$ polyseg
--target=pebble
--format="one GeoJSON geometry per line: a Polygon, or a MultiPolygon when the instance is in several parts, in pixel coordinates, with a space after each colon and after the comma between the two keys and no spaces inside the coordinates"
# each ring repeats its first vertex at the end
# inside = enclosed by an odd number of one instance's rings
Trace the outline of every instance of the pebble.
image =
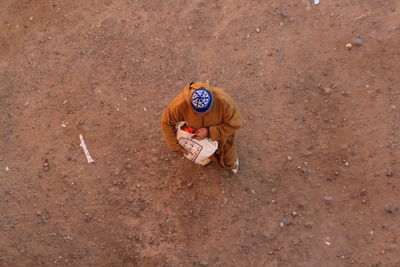
{"type": "Polygon", "coordinates": [[[260,29],[258,28],[257,27],[255,31],[258,33],[260,33],[260,29]]]}
{"type": "Polygon", "coordinates": [[[354,41],[354,45],[357,46],[362,46],[366,43],[365,42],[362,38],[356,38],[354,41]]]}
{"type": "Polygon", "coordinates": [[[121,172],[121,169],[120,168],[116,168],[114,171],[114,175],[119,176],[121,172]]]}
{"type": "Polygon", "coordinates": [[[262,233],[264,237],[268,239],[269,240],[273,240],[277,238],[276,234],[272,232],[264,231],[262,233]]]}
{"type": "Polygon", "coordinates": [[[332,201],[333,201],[333,197],[329,196],[325,196],[324,199],[325,204],[330,205],[331,205],[332,201]]]}
{"type": "Polygon", "coordinates": [[[341,149],[347,149],[348,147],[348,145],[347,144],[343,144],[339,147],[341,147],[341,149]]]}
{"type": "Polygon", "coordinates": [[[313,154],[313,152],[311,151],[304,151],[306,152],[302,152],[302,155],[306,157],[312,156],[313,154]]]}
{"type": "Polygon", "coordinates": [[[287,156],[287,161],[292,161],[294,159],[290,156],[287,156]]]}
{"type": "Polygon", "coordinates": [[[43,215],[42,214],[40,211],[36,211],[36,215],[39,216],[43,215]]]}
{"type": "Polygon", "coordinates": [[[10,170],[10,169],[7,165],[5,168],[6,173],[7,172],[11,171],[10,170]]]}
{"type": "Polygon", "coordinates": [[[392,214],[393,213],[397,210],[397,207],[391,206],[393,205],[389,205],[385,207],[385,209],[387,212],[392,214]]]}
{"type": "Polygon", "coordinates": [[[348,43],[344,46],[349,50],[353,49],[352,48],[352,44],[350,43],[348,43]]]}
{"type": "Polygon", "coordinates": [[[386,174],[386,176],[391,177],[393,176],[393,172],[392,171],[388,171],[386,174]]]}
{"type": "Polygon", "coordinates": [[[313,221],[309,221],[305,223],[305,227],[308,229],[312,229],[314,226],[314,222],[313,221]]]}
{"type": "Polygon", "coordinates": [[[388,224],[383,224],[382,223],[381,228],[384,229],[388,228],[388,224]]]}
{"type": "Polygon", "coordinates": [[[324,89],[323,87],[323,93],[328,95],[333,93],[333,89],[329,87],[325,87],[324,89]]]}
{"type": "Polygon", "coordinates": [[[359,193],[360,196],[364,196],[367,195],[367,189],[362,189],[359,193]]]}
{"type": "Polygon", "coordinates": [[[286,18],[290,15],[285,11],[282,11],[280,14],[282,18],[286,18]]]}
{"type": "Polygon", "coordinates": [[[292,214],[293,217],[295,217],[299,214],[298,213],[297,211],[293,211],[292,214]]]}

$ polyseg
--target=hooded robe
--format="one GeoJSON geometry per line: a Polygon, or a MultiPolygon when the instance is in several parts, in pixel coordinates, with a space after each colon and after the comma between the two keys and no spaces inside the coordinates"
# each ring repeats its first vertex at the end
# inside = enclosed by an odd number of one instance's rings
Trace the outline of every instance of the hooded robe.
{"type": "Polygon", "coordinates": [[[211,159],[217,161],[223,167],[230,168],[236,168],[235,162],[237,159],[237,154],[235,140],[235,133],[243,124],[243,119],[237,107],[231,97],[222,89],[213,87],[206,83],[197,82],[186,85],[181,93],[172,101],[163,114],[161,121],[161,127],[169,149],[173,151],[179,151],[182,147],[178,144],[176,136],[176,126],[179,121],[184,121],[190,126],[196,129],[196,130],[205,127],[209,129],[209,137],[214,141],[218,141],[218,149],[211,159]],[[205,88],[212,94],[213,102],[211,109],[207,112],[202,114],[196,113],[191,104],[190,100],[193,92],[200,88],[205,88]]]}

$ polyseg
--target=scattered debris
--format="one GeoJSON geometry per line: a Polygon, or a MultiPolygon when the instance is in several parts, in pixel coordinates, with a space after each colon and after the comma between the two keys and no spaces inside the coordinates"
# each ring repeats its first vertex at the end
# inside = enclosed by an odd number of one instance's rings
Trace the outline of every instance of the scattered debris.
{"type": "Polygon", "coordinates": [[[84,140],[82,135],[79,135],[80,141],[81,141],[80,145],[83,149],[86,157],[89,164],[93,162],[94,162],[94,161],[90,155],[84,140]]]}

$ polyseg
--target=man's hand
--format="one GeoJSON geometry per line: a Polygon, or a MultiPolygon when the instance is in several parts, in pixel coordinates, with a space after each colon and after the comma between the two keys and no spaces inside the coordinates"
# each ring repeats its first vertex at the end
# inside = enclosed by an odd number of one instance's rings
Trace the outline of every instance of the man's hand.
{"type": "Polygon", "coordinates": [[[195,138],[201,140],[207,138],[208,134],[208,128],[201,128],[199,129],[195,132],[195,136],[193,137],[197,137],[195,138]]]}

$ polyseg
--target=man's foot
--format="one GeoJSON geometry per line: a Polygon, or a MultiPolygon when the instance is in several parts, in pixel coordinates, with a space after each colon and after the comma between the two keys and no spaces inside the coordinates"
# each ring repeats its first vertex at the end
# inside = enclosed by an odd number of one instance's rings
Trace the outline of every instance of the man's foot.
{"type": "Polygon", "coordinates": [[[235,163],[235,167],[231,169],[231,170],[233,174],[237,174],[237,173],[239,169],[239,160],[237,159],[235,163]]]}

